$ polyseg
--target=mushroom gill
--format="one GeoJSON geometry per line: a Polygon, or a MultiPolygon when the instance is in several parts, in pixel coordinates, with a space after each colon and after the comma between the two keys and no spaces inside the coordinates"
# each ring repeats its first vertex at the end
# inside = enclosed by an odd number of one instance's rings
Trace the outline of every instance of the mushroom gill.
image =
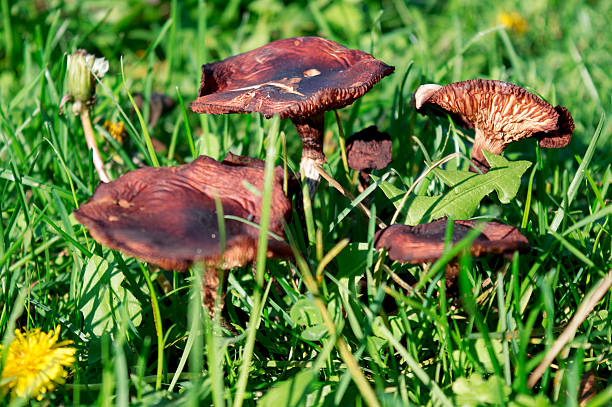
{"type": "Polygon", "coordinates": [[[429,108],[438,114],[450,114],[453,119],[462,126],[474,129],[475,137],[472,153],[472,159],[476,165],[484,171],[488,170],[488,165],[482,153],[483,149],[499,155],[509,143],[528,137],[537,137],[541,147],[552,148],[564,147],[570,142],[574,127],[572,116],[567,109],[561,106],[554,107],[537,96],[516,85],[505,82],[493,80],[473,79],[444,86],[429,84],[420,86],[413,95],[413,105],[422,114],[429,108]]]}

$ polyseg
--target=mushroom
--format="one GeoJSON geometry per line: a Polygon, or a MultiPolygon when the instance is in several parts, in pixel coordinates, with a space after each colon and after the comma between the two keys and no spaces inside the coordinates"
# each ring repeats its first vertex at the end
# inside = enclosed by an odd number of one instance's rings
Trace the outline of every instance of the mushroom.
{"type": "Polygon", "coordinates": [[[193,112],[216,114],[258,112],[269,118],[276,114],[283,118],[290,118],[302,140],[303,150],[300,164],[301,172],[311,186],[310,193],[313,193],[320,177],[316,167],[325,161],[322,146],[324,126],[324,112],[349,105],[362,96],[384,77],[391,74],[394,69],[362,51],[348,49],[337,43],[320,37],[297,37],[275,41],[254,50],[202,66],[202,78],[198,98],[190,105],[193,112]]]}
{"type": "MultiPolygon", "coordinates": [[[[149,117],[148,124],[150,128],[154,127],[162,116],[170,112],[176,105],[176,101],[172,98],[162,93],[154,92],[150,93],[149,106],[149,117]]],[[[142,111],[144,107],[144,94],[139,92],[134,94],[134,101],[139,110],[142,111]]]]}
{"type": "MultiPolygon", "coordinates": [[[[397,262],[416,264],[433,262],[442,256],[445,246],[445,238],[448,221],[447,219],[441,219],[434,222],[412,226],[395,224],[377,232],[375,236],[374,243],[376,249],[386,249],[390,259],[397,262]]],[[[479,257],[488,254],[511,256],[514,252],[526,249],[529,243],[525,236],[521,234],[517,228],[496,222],[484,222],[484,227],[481,232],[472,243],[469,249],[472,256],[479,257]]],[[[483,223],[469,220],[454,220],[451,243],[456,243],[465,237],[473,228],[483,223]]],[[[458,270],[453,261],[447,265],[447,285],[449,289],[453,284],[458,270]]]]}
{"type": "MultiPolygon", "coordinates": [[[[437,260],[443,253],[445,245],[445,237],[448,219],[441,219],[434,222],[413,226],[394,224],[378,232],[375,237],[375,249],[385,248],[392,260],[407,263],[417,264],[437,260]]],[[[508,255],[519,249],[527,248],[528,240],[514,227],[495,222],[485,222],[483,231],[473,242],[470,248],[470,252],[473,256],[478,257],[487,254],[497,254],[508,255]]],[[[454,220],[452,242],[455,243],[464,238],[478,223],[470,220],[454,220]]]]}
{"type": "Polygon", "coordinates": [[[561,106],[554,107],[537,96],[516,85],[505,82],[493,80],[474,79],[442,86],[434,84],[421,85],[414,94],[412,102],[417,110],[422,113],[428,108],[441,109],[445,114],[450,113],[451,117],[462,126],[475,129],[475,138],[471,156],[474,163],[485,172],[489,169],[482,153],[482,148],[494,154],[500,154],[509,143],[528,137],[536,136],[542,148],[563,148],[570,142],[574,127],[572,116],[566,108],[561,106]]]}
{"type": "Polygon", "coordinates": [[[349,167],[356,171],[360,171],[360,192],[363,192],[363,185],[369,184],[368,174],[373,170],[383,169],[391,163],[392,159],[392,142],[388,133],[384,132],[380,132],[376,126],[371,126],[352,135],[347,141],[347,158],[349,167]]]}
{"type": "MultiPolygon", "coordinates": [[[[261,197],[255,194],[245,182],[263,191],[264,169],[258,159],[254,161],[231,155],[229,161],[219,162],[203,155],[189,164],[174,167],[158,168],[149,167],[134,170],[107,184],[100,184],[91,199],[74,212],[76,219],[87,227],[95,240],[111,248],[167,269],[185,270],[194,262],[203,262],[207,270],[203,280],[203,303],[213,312],[219,278],[218,271],[243,266],[254,261],[256,257],[259,229],[244,222],[232,219],[225,219],[225,250],[222,249],[216,206],[215,195],[221,201],[224,215],[232,215],[258,224],[261,212],[261,197]]],[[[283,224],[290,214],[291,206],[289,199],[283,194],[282,183],[283,172],[279,166],[275,169],[269,231],[282,238],[284,229],[283,224]]],[[[292,251],[284,241],[269,237],[267,257],[290,257],[292,251]]]]}

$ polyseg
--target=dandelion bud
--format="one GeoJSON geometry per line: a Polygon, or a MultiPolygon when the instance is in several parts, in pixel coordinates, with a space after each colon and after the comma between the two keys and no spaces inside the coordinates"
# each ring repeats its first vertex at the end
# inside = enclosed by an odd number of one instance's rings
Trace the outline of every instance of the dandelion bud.
{"type": "Polygon", "coordinates": [[[76,115],[80,111],[82,104],[91,104],[95,90],[95,81],[94,74],[101,79],[108,70],[109,66],[108,61],[103,58],[97,58],[81,49],[68,56],[67,63],[67,94],[64,98],[70,98],[75,104],[73,108],[76,115]]]}

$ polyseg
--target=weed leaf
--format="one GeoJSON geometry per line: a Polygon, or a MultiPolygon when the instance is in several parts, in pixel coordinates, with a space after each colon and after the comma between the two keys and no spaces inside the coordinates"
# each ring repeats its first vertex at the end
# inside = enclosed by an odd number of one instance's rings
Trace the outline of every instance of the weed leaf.
{"type": "Polygon", "coordinates": [[[258,405],[266,407],[274,407],[289,406],[294,407],[306,405],[307,400],[306,395],[310,392],[312,384],[316,378],[315,373],[312,369],[308,369],[297,374],[289,379],[282,382],[272,387],[258,403],[258,405]]]}
{"type": "Polygon", "coordinates": [[[492,376],[486,381],[478,374],[473,374],[468,378],[462,377],[457,379],[452,386],[453,393],[455,394],[457,405],[467,407],[474,407],[486,404],[494,404],[498,405],[505,401],[511,391],[498,376],[492,376]]]}
{"type": "MultiPolygon", "coordinates": [[[[435,169],[432,171],[450,188],[444,195],[428,196],[415,196],[408,198],[402,210],[406,218],[405,223],[411,225],[432,221],[446,216],[455,219],[468,219],[475,213],[482,199],[486,196],[495,191],[501,203],[509,203],[516,195],[520,186],[522,174],[532,165],[527,161],[519,161],[511,162],[501,156],[484,151],[485,156],[491,167],[487,174],[475,174],[467,171],[435,169]]],[[[385,194],[398,208],[406,191],[398,188],[387,182],[383,182],[379,185],[385,194]]]]}
{"type": "Polygon", "coordinates": [[[111,331],[121,324],[122,307],[126,306],[126,315],[136,327],[141,324],[142,317],[140,303],[132,293],[121,285],[124,278],[119,268],[111,267],[108,260],[94,254],[88,261],[85,268],[80,296],[80,307],[84,320],[84,331],[93,333],[97,338],[105,332],[111,331]]]}

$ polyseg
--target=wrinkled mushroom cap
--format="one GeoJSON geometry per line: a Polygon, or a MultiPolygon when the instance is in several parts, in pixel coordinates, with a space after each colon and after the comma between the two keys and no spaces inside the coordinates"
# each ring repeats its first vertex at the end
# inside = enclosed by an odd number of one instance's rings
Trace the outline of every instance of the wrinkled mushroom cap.
{"type": "Polygon", "coordinates": [[[352,103],[372,88],[380,79],[392,73],[394,69],[362,51],[349,49],[335,42],[317,37],[295,37],[272,42],[254,50],[216,62],[203,65],[202,70],[201,86],[198,97],[191,105],[193,112],[216,114],[258,112],[268,117],[279,114],[281,118],[289,118],[312,115],[328,110],[341,108],[352,103]]]}
{"type": "MultiPolygon", "coordinates": [[[[413,226],[402,225],[398,224],[392,225],[378,232],[375,237],[375,249],[385,248],[391,260],[416,264],[435,261],[441,256],[444,250],[444,243],[448,219],[442,219],[430,223],[413,226]]],[[[515,251],[526,248],[528,244],[527,239],[514,227],[495,222],[485,222],[483,231],[473,242],[469,252],[476,257],[487,254],[510,255],[515,251]]],[[[473,227],[479,223],[474,221],[464,220],[455,220],[453,227],[452,242],[455,243],[464,238],[473,227]]]]}
{"type": "MultiPolygon", "coordinates": [[[[75,212],[76,219],[87,227],[95,240],[112,248],[167,269],[185,270],[195,261],[201,261],[210,266],[216,266],[227,269],[247,264],[255,258],[257,249],[258,229],[241,221],[225,219],[226,249],[222,256],[220,252],[220,239],[215,200],[217,194],[222,204],[224,215],[233,215],[258,224],[261,212],[261,197],[257,196],[244,185],[245,180],[261,192],[263,188],[264,168],[257,162],[235,160],[229,163],[219,162],[208,157],[201,156],[190,164],[163,168],[148,167],[132,171],[112,182],[99,185],[92,198],[75,212]]],[[[289,215],[291,207],[282,190],[282,171],[278,167],[275,175],[269,231],[283,237],[283,222],[289,215]]],[[[269,238],[268,256],[290,256],[290,249],[284,242],[269,238]]]]}
{"type": "Polygon", "coordinates": [[[541,146],[558,148],[566,146],[570,142],[574,127],[573,120],[568,110],[561,106],[554,107],[537,96],[518,86],[505,82],[493,80],[474,79],[442,86],[430,84],[420,86],[412,97],[416,110],[421,111],[428,107],[439,109],[451,114],[454,120],[465,127],[475,129],[476,135],[472,156],[482,160],[481,148],[499,155],[508,143],[527,137],[537,136],[541,146]]]}
{"type": "Polygon", "coordinates": [[[348,138],[346,148],[348,164],[350,168],[357,171],[366,170],[382,169],[388,166],[392,160],[392,142],[388,133],[380,132],[376,126],[371,126],[354,134],[348,138]]]}

